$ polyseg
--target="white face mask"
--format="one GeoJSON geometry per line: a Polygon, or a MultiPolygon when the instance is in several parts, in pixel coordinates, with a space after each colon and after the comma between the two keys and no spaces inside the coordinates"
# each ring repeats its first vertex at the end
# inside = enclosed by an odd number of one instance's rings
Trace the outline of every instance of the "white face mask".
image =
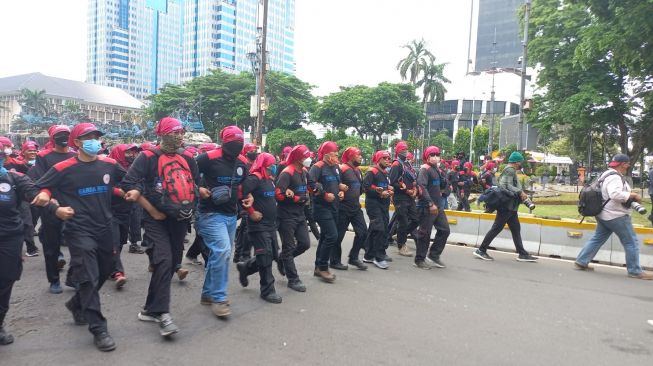
{"type": "Polygon", "coordinates": [[[13,152],[12,148],[4,148],[4,150],[3,150],[6,155],[8,156],[12,154],[13,152]]]}
{"type": "Polygon", "coordinates": [[[309,168],[311,166],[312,160],[311,158],[308,158],[304,160],[303,165],[304,167],[309,168]]]}

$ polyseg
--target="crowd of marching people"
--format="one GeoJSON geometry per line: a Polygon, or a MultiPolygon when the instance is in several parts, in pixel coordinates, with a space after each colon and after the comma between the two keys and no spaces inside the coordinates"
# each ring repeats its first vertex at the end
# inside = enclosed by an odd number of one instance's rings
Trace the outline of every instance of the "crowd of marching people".
{"type": "MultiPolygon", "coordinates": [[[[282,303],[274,268],[292,291],[307,292],[294,260],[309,249],[311,233],[318,241],[313,275],[327,283],[337,282],[334,270],[367,270],[369,265],[388,270],[392,259],[387,252],[396,232],[397,255],[413,257],[416,269],[447,268],[442,257],[450,230],[445,210],[449,207],[449,195],[456,195],[457,210],[471,211],[469,200],[472,187],[479,184],[483,190],[499,185],[515,195],[509,206],[497,211],[495,223],[474,255],[483,260],[492,260],[486,249],[507,223],[512,234],[519,261],[536,261],[522,246],[517,209],[527,198],[516,176],[524,159],[518,151],[508,157],[508,165],[496,179],[497,165],[492,160],[482,165],[480,175],[474,172],[472,164],[460,157],[445,163],[437,146],[429,146],[423,150],[422,165],[416,168],[407,144],[401,141],[390,152],[381,150],[366,158],[358,147],[341,148],[331,141],[324,142],[315,153],[303,144],[284,148],[280,157],[259,150],[258,146],[244,143],[244,132],[234,125],[225,128],[219,133],[220,145],[209,143],[196,146],[185,145],[182,123],[166,116],[155,127],[158,143],[120,144],[108,148],[101,140],[103,133],[90,123],[80,123],[71,128],[57,125],[49,128],[49,142],[42,148],[28,140],[18,149],[9,138],[0,137],[0,265],[0,345],[14,342],[12,337],[2,326],[8,310],[12,286],[22,273],[23,241],[27,258],[40,255],[33,238],[37,224],[50,294],[62,294],[62,283],[76,291],[65,303],[76,325],[87,325],[99,350],[108,352],[116,348],[101,308],[99,290],[108,279],[119,289],[129,280],[121,261],[122,247],[128,244],[128,252],[148,255],[151,278],[138,320],[155,323],[164,338],[180,331],[171,315],[171,280],[175,275],[182,281],[189,272],[181,266],[184,257],[193,264],[205,264],[205,275],[199,301],[220,319],[231,315],[228,287],[231,261],[235,262],[240,284],[247,288],[250,276],[259,273],[260,298],[271,303],[282,303]],[[341,245],[350,225],[354,234],[352,246],[344,259],[341,245]],[[68,270],[62,282],[60,275],[67,262],[60,248],[65,243],[70,253],[68,270]],[[195,239],[184,254],[185,237],[194,228],[195,239]],[[366,172],[360,169],[365,158],[372,160],[366,172]],[[406,245],[410,236],[415,242],[415,254],[406,245]],[[390,221],[390,205],[394,205],[394,215],[390,221]]],[[[586,261],[576,265],[587,267],[586,261]]]]}

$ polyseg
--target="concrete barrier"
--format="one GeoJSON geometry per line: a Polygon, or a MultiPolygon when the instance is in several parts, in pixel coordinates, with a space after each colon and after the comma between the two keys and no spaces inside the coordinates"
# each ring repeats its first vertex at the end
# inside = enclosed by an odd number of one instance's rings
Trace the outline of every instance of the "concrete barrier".
{"type": "MultiPolygon", "coordinates": [[[[640,265],[645,268],[653,268],[653,229],[637,227],[634,229],[637,236],[640,247],[640,265]]],[[[611,237],[612,243],[611,259],[610,263],[614,265],[625,266],[626,263],[625,258],[625,252],[618,237],[614,233],[611,237]]]]}
{"type": "MultiPolygon", "coordinates": [[[[541,219],[529,217],[520,217],[521,230],[521,234],[524,247],[529,253],[537,255],[539,252],[541,235],[540,233],[541,219]]],[[[515,251],[513,240],[507,225],[505,225],[503,231],[491,242],[491,247],[498,249],[509,251],[515,251]]],[[[483,240],[485,235],[491,228],[496,216],[495,214],[479,213],[479,232],[476,246],[479,247],[483,240]]]]}
{"type": "MultiPolygon", "coordinates": [[[[547,256],[556,257],[567,259],[575,259],[584,245],[592,236],[596,228],[596,224],[588,223],[578,224],[578,223],[554,220],[549,220],[541,219],[541,235],[540,256],[547,256]]],[[[594,260],[607,264],[611,263],[612,240],[608,239],[604,245],[599,251],[594,260]]]]}
{"type": "MultiPolygon", "coordinates": [[[[456,211],[444,210],[448,220],[451,232],[447,242],[453,243],[464,244],[470,246],[475,246],[478,240],[479,230],[479,222],[480,214],[471,212],[456,211]]],[[[433,232],[432,238],[435,234],[433,232]]]]}

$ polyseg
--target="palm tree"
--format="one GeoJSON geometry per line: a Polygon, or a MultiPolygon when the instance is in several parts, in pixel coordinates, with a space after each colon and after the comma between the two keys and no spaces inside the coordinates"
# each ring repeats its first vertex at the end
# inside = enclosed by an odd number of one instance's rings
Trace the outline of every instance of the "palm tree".
{"type": "Polygon", "coordinates": [[[414,85],[417,81],[421,72],[422,74],[422,65],[428,64],[429,61],[434,61],[435,59],[434,55],[426,49],[425,41],[423,39],[419,41],[414,40],[402,47],[408,49],[408,55],[397,64],[397,71],[398,69],[402,80],[408,79],[414,85]]]}
{"type": "Polygon", "coordinates": [[[26,88],[21,90],[21,96],[19,102],[24,112],[38,116],[47,116],[49,109],[49,103],[47,99],[45,90],[30,90],[26,88]]]}
{"type": "Polygon", "coordinates": [[[421,64],[420,67],[422,74],[422,78],[415,83],[415,87],[422,88],[423,95],[422,102],[424,104],[431,102],[439,102],[444,100],[446,89],[443,83],[450,83],[450,80],[443,76],[444,67],[448,64],[446,63],[436,64],[433,59],[427,63],[421,64]]]}

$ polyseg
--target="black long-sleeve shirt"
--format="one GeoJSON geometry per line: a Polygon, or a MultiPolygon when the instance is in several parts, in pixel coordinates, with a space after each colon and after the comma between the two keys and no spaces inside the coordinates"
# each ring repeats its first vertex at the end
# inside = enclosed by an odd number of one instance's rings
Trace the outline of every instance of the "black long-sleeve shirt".
{"type": "Polygon", "coordinates": [[[380,193],[375,190],[379,187],[384,190],[388,190],[389,184],[389,180],[387,174],[383,170],[373,167],[368,170],[363,180],[363,185],[366,195],[366,207],[370,204],[380,204],[386,207],[389,207],[390,201],[390,197],[382,198],[380,193]]]}
{"type": "Polygon", "coordinates": [[[196,159],[199,171],[203,176],[205,186],[210,190],[215,187],[222,186],[231,186],[231,200],[219,206],[215,205],[211,198],[200,200],[200,205],[199,207],[201,212],[217,212],[226,215],[237,215],[237,203],[242,197],[242,184],[248,174],[247,163],[246,158],[240,155],[233,160],[227,159],[223,156],[221,148],[198,155],[196,159]]]}
{"type": "Polygon", "coordinates": [[[339,192],[340,174],[338,165],[329,165],[323,161],[319,161],[311,167],[308,176],[308,185],[311,191],[314,192],[314,203],[323,206],[334,208],[338,208],[339,204],[338,194],[339,192]],[[336,198],[331,202],[327,202],[325,199],[326,193],[332,193],[336,198]]]}
{"type": "Polygon", "coordinates": [[[305,218],[305,205],[308,200],[307,183],[307,173],[304,168],[298,169],[294,166],[290,165],[283,170],[278,176],[276,184],[275,195],[278,202],[277,211],[278,217],[282,219],[295,218],[305,218]],[[291,198],[286,196],[286,189],[292,190],[295,195],[291,198]]]}
{"type": "Polygon", "coordinates": [[[411,165],[407,161],[395,160],[392,164],[390,169],[389,178],[390,183],[394,188],[395,195],[394,196],[394,200],[414,200],[411,196],[406,193],[406,190],[416,189],[416,173],[411,165]],[[405,185],[405,189],[401,189],[401,182],[405,185]]]}
{"type": "Polygon", "coordinates": [[[125,170],[114,160],[110,158],[99,158],[90,162],[84,162],[74,157],[54,165],[47,173],[36,182],[36,186],[42,190],[50,191],[54,190],[58,192],[56,198],[61,206],[72,207],[75,214],[66,222],[65,231],[70,233],[96,235],[107,230],[112,217],[111,206],[111,201],[114,190],[126,174],[125,170]]]}
{"type": "Polygon", "coordinates": [[[263,218],[257,222],[252,221],[248,216],[247,229],[250,232],[276,231],[277,207],[275,196],[275,186],[272,179],[266,179],[250,173],[243,183],[243,195],[245,196],[251,193],[254,199],[253,209],[262,214],[263,218]]]}
{"type": "MultiPolygon", "coordinates": [[[[27,176],[16,172],[9,172],[5,175],[0,176],[0,236],[5,235],[18,234],[24,231],[20,208],[21,201],[26,201],[31,202],[40,191],[27,176]]],[[[56,206],[49,206],[50,211],[54,213],[56,206]]]]}
{"type": "Polygon", "coordinates": [[[420,207],[428,207],[434,204],[439,208],[442,208],[441,199],[442,195],[441,190],[446,184],[446,180],[442,176],[438,168],[427,164],[425,164],[420,167],[417,178],[418,192],[418,201],[417,205],[420,207]]]}
{"type": "Polygon", "coordinates": [[[342,183],[348,186],[348,190],[344,194],[344,198],[341,202],[340,209],[348,211],[356,211],[360,209],[360,197],[363,192],[362,178],[362,174],[359,168],[348,164],[340,164],[340,171],[342,183]]]}
{"type": "MultiPolygon", "coordinates": [[[[128,170],[126,175],[119,186],[126,192],[130,190],[137,190],[154,206],[158,209],[161,209],[162,187],[162,177],[159,176],[158,167],[158,154],[152,151],[146,150],[139,154],[128,170]]],[[[191,154],[187,153],[181,154],[185,160],[190,170],[196,185],[199,186],[200,178],[197,165],[191,154]]]]}
{"type": "Polygon", "coordinates": [[[68,159],[77,155],[76,153],[71,151],[64,153],[60,153],[52,149],[48,149],[39,152],[36,157],[34,166],[30,168],[27,174],[30,178],[35,181],[42,177],[46,172],[56,164],[68,159]]]}

